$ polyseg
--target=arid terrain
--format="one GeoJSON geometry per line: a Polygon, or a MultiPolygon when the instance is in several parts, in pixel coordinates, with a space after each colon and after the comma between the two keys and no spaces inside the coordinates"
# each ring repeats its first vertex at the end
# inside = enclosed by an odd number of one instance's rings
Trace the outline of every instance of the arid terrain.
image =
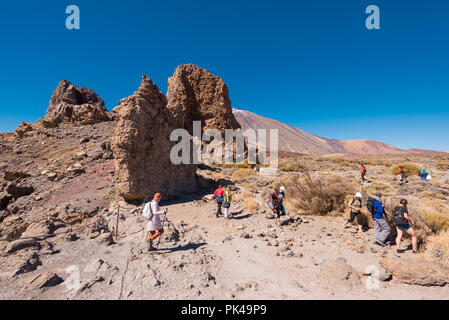
{"type": "Polygon", "coordinates": [[[338,152],[301,155],[295,153],[281,154],[279,170],[274,176],[259,175],[247,164],[186,166],[181,168],[168,163],[169,134],[173,128],[182,127],[191,133],[191,121],[198,120],[206,127],[219,129],[243,127],[242,120],[234,117],[226,86],[221,79],[193,65],[179,66],[170,80],[166,96],[145,75],[137,92],[124,100],[111,112],[107,111],[102,100],[92,90],[74,86],[67,81],[61,82],[52,97],[47,115],[36,123],[22,123],[15,133],[0,134],[0,271],[1,299],[387,299],[449,299],[449,154],[441,152],[402,151],[396,154],[367,155],[365,151],[356,154],[338,148],[338,152]],[[363,208],[365,232],[359,233],[356,225],[343,225],[349,214],[347,203],[356,192],[362,192],[364,199],[378,192],[383,193],[390,222],[392,208],[402,198],[406,198],[420,238],[419,254],[412,254],[409,237],[403,238],[403,253],[396,253],[393,234],[387,247],[374,246],[372,222],[367,210],[363,208]],[[162,191],[162,208],[169,208],[164,232],[156,252],[146,252],[144,220],[142,213],[144,197],[162,191]],[[216,205],[210,199],[218,184],[229,185],[233,191],[232,220],[215,217],[216,205]],[[267,204],[269,192],[285,185],[287,215],[281,218],[281,226],[277,226],[267,204]],[[400,164],[407,169],[408,180],[400,182],[394,173],[400,164]],[[416,172],[426,165],[433,179],[424,183],[416,172]],[[368,166],[367,183],[360,180],[360,162],[368,166]]]}

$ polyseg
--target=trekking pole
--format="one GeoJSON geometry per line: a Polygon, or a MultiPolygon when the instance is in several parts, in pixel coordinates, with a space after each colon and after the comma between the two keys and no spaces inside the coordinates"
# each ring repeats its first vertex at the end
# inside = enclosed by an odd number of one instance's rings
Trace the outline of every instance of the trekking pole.
{"type": "MultiPolygon", "coordinates": [[[[167,208],[165,213],[163,222],[162,223],[162,227],[163,227],[167,220],[167,218],[168,208],[167,208]]],[[[159,236],[158,242],[157,246],[158,244],[158,247],[161,241],[161,236],[163,235],[159,236]]]]}

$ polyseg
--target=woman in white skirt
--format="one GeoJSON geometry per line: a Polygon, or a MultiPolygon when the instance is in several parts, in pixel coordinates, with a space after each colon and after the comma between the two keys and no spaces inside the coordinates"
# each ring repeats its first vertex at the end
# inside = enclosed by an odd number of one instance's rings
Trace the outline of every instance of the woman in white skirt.
{"type": "Polygon", "coordinates": [[[152,216],[151,214],[151,219],[148,220],[147,225],[147,231],[149,231],[148,247],[148,251],[152,251],[156,249],[153,246],[153,241],[162,235],[164,232],[163,226],[161,222],[160,216],[166,214],[168,210],[160,210],[159,203],[162,197],[160,193],[156,193],[154,197],[150,204],[151,208],[152,216]]]}

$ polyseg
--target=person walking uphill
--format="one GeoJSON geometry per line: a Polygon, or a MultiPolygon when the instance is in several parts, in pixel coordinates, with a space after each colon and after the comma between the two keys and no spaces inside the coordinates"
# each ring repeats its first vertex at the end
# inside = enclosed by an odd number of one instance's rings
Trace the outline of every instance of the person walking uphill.
{"type": "Polygon", "coordinates": [[[286,211],[283,205],[283,201],[285,197],[285,190],[286,190],[284,186],[281,186],[279,191],[276,191],[276,194],[278,198],[280,203],[279,204],[279,210],[281,215],[284,216],[286,215],[286,211]]]}
{"type": "Polygon", "coordinates": [[[148,246],[148,251],[154,251],[155,249],[153,246],[153,241],[162,235],[164,232],[163,226],[161,222],[160,216],[166,214],[168,210],[160,210],[159,203],[162,197],[160,193],[156,193],[153,200],[145,205],[143,213],[144,216],[147,220],[147,231],[149,231],[148,246]]]}
{"type": "Polygon", "coordinates": [[[276,222],[279,227],[280,225],[280,208],[279,210],[280,204],[280,200],[277,195],[277,190],[275,189],[269,196],[269,200],[268,204],[270,209],[275,213],[276,217],[276,222]]]}
{"type": "Polygon", "coordinates": [[[367,172],[366,166],[363,164],[361,164],[361,169],[360,171],[362,182],[365,182],[366,181],[365,177],[367,172]]]}
{"type": "Polygon", "coordinates": [[[224,215],[225,219],[229,219],[233,217],[232,216],[230,213],[230,209],[232,198],[232,193],[229,185],[225,188],[224,195],[224,203],[223,201],[224,215]]]}
{"type": "Polygon", "coordinates": [[[214,200],[217,202],[217,208],[216,217],[218,218],[222,213],[221,209],[224,201],[225,195],[222,185],[220,185],[218,189],[215,190],[214,194],[211,199],[211,201],[214,200]]]}
{"type": "Polygon", "coordinates": [[[393,215],[396,226],[397,232],[396,244],[397,246],[397,253],[400,253],[400,246],[402,238],[403,232],[405,232],[410,235],[412,239],[412,243],[413,253],[417,254],[418,250],[418,237],[415,232],[412,226],[416,225],[409,215],[407,207],[408,202],[406,199],[402,199],[399,206],[396,206],[393,211],[393,215]]]}
{"type": "Polygon", "coordinates": [[[424,167],[424,168],[420,170],[420,176],[422,177],[423,181],[427,181],[427,178],[429,174],[428,173],[426,169],[428,168],[426,167],[424,167]]]}
{"type": "Polygon", "coordinates": [[[367,202],[367,209],[371,212],[375,229],[375,236],[374,243],[381,246],[385,246],[385,243],[390,234],[391,230],[387,222],[384,218],[383,215],[385,212],[384,206],[381,201],[382,201],[382,193],[376,193],[376,198],[369,198],[367,202]]]}
{"type": "Polygon", "coordinates": [[[359,226],[359,232],[363,232],[362,219],[361,208],[362,210],[362,194],[359,192],[357,192],[353,199],[349,201],[348,205],[350,208],[350,219],[346,221],[345,222],[345,226],[350,223],[354,222],[354,221],[357,217],[358,228],[359,226]]]}

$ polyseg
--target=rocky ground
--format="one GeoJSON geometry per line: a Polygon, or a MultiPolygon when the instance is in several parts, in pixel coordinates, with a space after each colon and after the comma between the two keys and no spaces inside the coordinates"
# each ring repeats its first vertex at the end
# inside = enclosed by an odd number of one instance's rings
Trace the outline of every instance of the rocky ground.
{"type": "Polygon", "coordinates": [[[287,155],[281,158],[279,172],[273,176],[260,176],[246,165],[189,165],[183,169],[169,162],[168,155],[171,145],[168,139],[170,130],[179,126],[191,133],[190,120],[199,120],[211,129],[219,123],[232,128],[239,127],[232,113],[227,87],[221,79],[194,65],[179,66],[170,82],[167,97],[145,75],[137,93],[125,99],[111,113],[105,109],[103,100],[90,89],[76,87],[67,81],[62,81],[52,96],[46,117],[35,123],[22,123],[14,133],[0,134],[0,287],[0,299],[421,299],[449,299],[449,236],[443,229],[448,228],[449,156],[442,154],[423,155],[318,157],[287,155]],[[404,196],[410,201],[410,213],[417,223],[417,230],[421,238],[420,255],[411,254],[409,239],[405,238],[401,248],[406,250],[398,255],[394,246],[380,247],[373,244],[373,231],[369,216],[364,212],[366,232],[359,234],[354,226],[344,227],[347,210],[346,204],[356,190],[362,192],[365,198],[379,191],[384,193],[388,211],[404,196]],[[157,253],[145,252],[145,222],[141,217],[143,196],[156,192],[168,195],[160,205],[169,209],[168,220],[157,253]],[[214,217],[215,204],[208,200],[218,184],[231,185],[234,193],[232,206],[233,220],[214,217]],[[267,195],[278,184],[287,185],[286,204],[288,215],[282,218],[282,226],[277,226],[267,206],[267,195]],[[431,184],[423,182],[413,173],[406,182],[397,181],[392,168],[404,162],[413,170],[427,165],[433,177],[431,184]],[[369,182],[360,183],[359,162],[367,164],[369,182]],[[297,184],[306,181],[305,172],[312,178],[311,193],[304,193],[297,184]]]}

